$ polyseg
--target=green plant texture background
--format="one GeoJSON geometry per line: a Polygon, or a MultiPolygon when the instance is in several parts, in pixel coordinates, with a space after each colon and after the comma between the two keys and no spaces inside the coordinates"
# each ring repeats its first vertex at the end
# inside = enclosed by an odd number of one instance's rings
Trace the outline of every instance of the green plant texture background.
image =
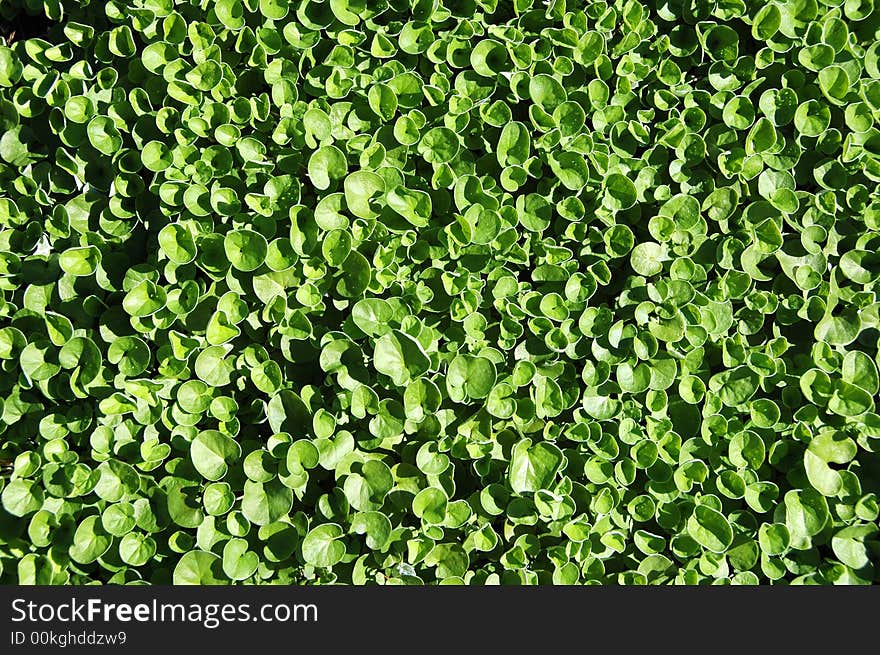
{"type": "Polygon", "coordinates": [[[5,33],[0,58],[0,580],[8,584],[870,584],[878,582],[880,243],[880,8],[871,0],[158,0],[18,0],[0,4],[5,33]]]}

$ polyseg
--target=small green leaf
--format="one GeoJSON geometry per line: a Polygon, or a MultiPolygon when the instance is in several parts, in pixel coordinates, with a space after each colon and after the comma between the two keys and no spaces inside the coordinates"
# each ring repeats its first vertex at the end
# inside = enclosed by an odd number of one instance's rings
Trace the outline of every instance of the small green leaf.
{"type": "Polygon", "coordinates": [[[342,539],[344,532],[338,524],[332,523],[327,523],[312,528],[302,541],[302,553],[306,562],[317,567],[328,568],[342,560],[346,552],[346,548],[342,539]]]}
{"type": "Polygon", "coordinates": [[[534,492],[539,490],[548,488],[553,480],[563,461],[562,452],[555,446],[549,443],[542,442],[532,445],[531,439],[522,439],[514,447],[508,472],[509,481],[512,489],[518,493],[534,492]]]}
{"type": "Polygon", "coordinates": [[[730,524],[723,514],[713,508],[703,505],[697,505],[687,523],[688,534],[699,544],[708,550],[715,553],[724,553],[730,546],[733,540],[733,532],[730,524]]]}

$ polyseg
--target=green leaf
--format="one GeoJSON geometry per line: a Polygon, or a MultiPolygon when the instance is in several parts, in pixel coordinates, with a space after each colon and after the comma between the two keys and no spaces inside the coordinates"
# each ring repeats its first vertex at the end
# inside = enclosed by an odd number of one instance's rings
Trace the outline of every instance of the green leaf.
{"type": "Polygon", "coordinates": [[[710,507],[703,505],[697,505],[687,523],[687,533],[701,546],[714,553],[723,553],[729,548],[733,541],[733,531],[731,525],[722,513],[710,507]]]}
{"type": "Polygon", "coordinates": [[[534,103],[546,111],[553,111],[556,107],[567,99],[567,95],[561,83],[553,77],[547,74],[542,73],[534,76],[529,80],[528,89],[529,96],[534,103]]]}
{"type": "Polygon", "coordinates": [[[59,257],[59,264],[66,273],[79,277],[85,277],[94,274],[101,261],[101,252],[96,246],[85,246],[65,250],[59,257]]]}
{"type": "Polygon", "coordinates": [[[159,233],[158,238],[159,245],[169,260],[177,264],[187,264],[191,262],[195,259],[197,252],[195,242],[189,230],[183,225],[172,223],[162,228],[159,233]]]}
{"type": "Polygon", "coordinates": [[[216,554],[199,550],[192,550],[183,554],[176,564],[173,573],[173,584],[178,585],[216,585],[229,584],[223,572],[221,558],[216,554]]]}
{"type": "Polygon", "coordinates": [[[496,156],[500,166],[518,165],[525,163],[529,159],[531,144],[528,128],[523,123],[514,121],[506,124],[502,130],[497,147],[496,156]]]}
{"type": "Polygon", "coordinates": [[[774,556],[783,554],[787,550],[790,539],[789,533],[787,527],[783,524],[761,524],[758,534],[760,547],[763,553],[769,556],[774,556]]]}
{"type": "Polygon", "coordinates": [[[371,109],[384,121],[390,121],[396,114],[398,107],[398,99],[392,88],[386,84],[379,83],[371,86],[368,92],[368,102],[371,109]]]}
{"type": "Polygon", "coordinates": [[[791,538],[791,547],[798,550],[805,550],[811,548],[812,538],[823,530],[829,519],[829,513],[826,501],[820,494],[812,490],[791,490],[784,495],[784,506],[780,506],[778,512],[782,514],[791,538]]]}
{"type": "Polygon", "coordinates": [[[539,490],[548,488],[554,479],[563,462],[563,454],[557,447],[550,443],[540,442],[533,445],[531,439],[523,439],[514,446],[508,471],[508,477],[511,488],[518,493],[534,492],[539,490]]]}
{"type": "Polygon", "coordinates": [[[44,496],[42,488],[32,480],[17,479],[10,482],[2,489],[2,506],[10,514],[17,517],[25,517],[38,511],[43,506],[44,496]]]}
{"type": "Polygon", "coordinates": [[[865,568],[874,561],[876,557],[871,548],[871,542],[877,543],[878,530],[874,525],[852,525],[836,532],[832,538],[831,545],[835,556],[843,563],[853,569],[857,570],[865,568]]]}
{"type": "Polygon", "coordinates": [[[809,137],[816,137],[823,133],[829,126],[831,117],[831,113],[828,107],[816,100],[808,100],[798,106],[794,116],[794,124],[797,130],[803,135],[809,137]]]}
{"type": "Polygon", "coordinates": [[[632,250],[630,259],[633,270],[639,275],[643,275],[647,277],[659,274],[663,269],[663,263],[666,258],[666,252],[664,247],[660,244],[652,242],[643,242],[637,244],[632,250]]]}
{"type": "Polygon", "coordinates": [[[827,99],[835,104],[843,104],[844,100],[850,91],[851,81],[846,71],[843,67],[836,65],[831,65],[819,71],[818,79],[820,89],[827,99]]]}
{"type": "Polygon", "coordinates": [[[259,556],[254,552],[248,550],[248,543],[244,539],[234,538],[226,542],[223,548],[222,559],[222,565],[223,571],[228,578],[238,581],[245,580],[251,577],[257,570],[259,563],[259,556]]]}
{"type": "Polygon", "coordinates": [[[627,210],[635,204],[637,197],[636,187],[630,179],[623,175],[618,173],[613,173],[607,177],[605,181],[606,193],[605,202],[607,206],[613,210],[627,210]]]}
{"type": "Polygon", "coordinates": [[[285,486],[280,481],[275,480],[265,483],[248,481],[244,482],[244,493],[242,501],[242,511],[246,518],[256,525],[267,525],[275,522],[287,515],[292,506],[293,498],[291,490],[285,486]]]}
{"type": "Polygon", "coordinates": [[[718,394],[721,400],[726,406],[733,407],[740,405],[749,401],[757,390],[759,381],[758,375],[748,367],[742,366],[714,375],[709,381],[709,389],[718,394]]]}
{"type": "Polygon", "coordinates": [[[229,437],[216,430],[207,430],[199,433],[193,441],[190,450],[190,454],[194,467],[206,479],[214,481],[222,479],[226,475],[229,464],[240,458],[241,450],[239,444],[229,437]]]}
{"type": "Polygon", "coordinates": [[[352,521],[352,530],[357,533],[366,535],[366,543],[368,547],[374,550],[381,550],[387,544],[392,532],[392,524],[388,517],[380,512],[374,511],[360,512],[355,515],[352,521]]]}
{"type": "Polygon", "coordinates": [[[15,85],[21,77],[23,66],[21,62],[13,50],[5,46],[0,46],[0,86],[7,87],[11,87],[15,85]]]}
{"type": "Polygon", "coordinates": [[[302,553],[306,562],[317,567],[327,568],[331,567],[343,559],[346,553],[346,548],[342,539],[344,532],[338,524],[328,523],[313,527],[304,538],[302,544],[302,553]]]}
{"type": "Polygon", "coordinates": [[[486,77],[492,77],[501,72],[507,67],[508,61],[508,56],[507,51],[503,44],[493,39],[483,39],[471,50],[470,57],[470,63],[474,70],[479,74],[486,77]]]}
{"type": "Polygon", "coordinates": [[[378,216],[376,198],[384,195],[386,185],[384,179],[375,173],[368,171],[357,171],[348,175],[344,181],[345,202],[348,208],[355,216],[366,219],[371,219],[378,216]]]}
{"type": "Polygon", "coordinates": [[[351,316],[356,326],[368,336],[374,337],[382,335],[389,331],[389,324],[394,314],[391,304],[381,298],[369,298],[360,300],[353,306],[351,316]]]}
{"type": "Polygon", "coordinates": [[[460,147],[460,143],[458,137],[455,132],[445,127],[435,127],[423,134],[419,142],[417,150],[420,155],[428,162],[434,164],[440,164],[451,161],[458,154],[460,147]]]}
{"type": "Polygon", "coordinates": [[[79,523],[73,536],[73,541],[69,549],[70,558],[80,564],[90,564],[105,554],[110,548],[113,542],[113,537],[102,527],[98,516],[92,514],[79,523]]]}
{"type": "Polygon", "coordinates": [[[119,544],[119,551],[120,559],[127,564],[134,567],[140,567],[150,562],[157,552],[157,545],[155,541],[152,537],[146,536],[131,532],[122,537],[119,544]]]}
{"type": "Polygon", "coordinates": [[[309,159],[308,166],[309,177],[315,187],[322,190],[329,188],[332,181],[345,178],[348,170],[348,164],[344,153],[335,146],[329,145],[320,148],[313,153],[309,159]]]}
{"type": "Polygon", "coordinates": [[[782,20],[782,13],[777,5],[770,3],[761,7],[755,15],[752,22],[752,35],[755,40],[767,41],[776,34],[780,27],[782,20]]]}
{"type": "Polygon", "coordinates": [[[414,339],[408,335],[397,330],[393,330],[376,340],[373,355],[374,366],[378,372],[389,376],[395,385],[403,386],[411,379],[417,377],[428,370],[430,362],[421,345],[414,339]]]}
{"type": "Polygon", "coordinates": [[[115,124],[112,119],[106,116],[96,116],[89,121],[87,128],[87,133],[89,141],[94,148],[104,155],[111,156],[115,154],[122,146],[123,140],[115,124]]]}
{"type": "Polygon", "coordinates": [[[155,313],[165,306],[167,299],[167,295],[164,289],[149,280],[143,280],[126,294],[122,301],[122,306],[125,311],[133,317],[144,317],[155,313]]]}
{"type": "Polygon", "coordinates": [[[443,522],[446,516],[447,504],[447,497],[444,491],[441,489],[429,487],[420,491],[414,498],[412,504],[413,513],[425,522],[429,524],[439,524],[443,522]]]}
{"type": "Polygon", "coordinates": [[[388,192],[386,198],[388,206],[414,226],[419,227],[424,227],[428,225],[432,212],[432,204],[430,196],[426,192],[415,190],[410,190],[403,187],[397,187],[388,192]]]}
{"type": "Polygon", "coordinates": [[[232,266],[239,271],[248,272],[254,271],[265,262],[268,250],[268,242],[262,234],[249,229],[232,230],[225,235],[223,244],[226,255],[232,266]]]}

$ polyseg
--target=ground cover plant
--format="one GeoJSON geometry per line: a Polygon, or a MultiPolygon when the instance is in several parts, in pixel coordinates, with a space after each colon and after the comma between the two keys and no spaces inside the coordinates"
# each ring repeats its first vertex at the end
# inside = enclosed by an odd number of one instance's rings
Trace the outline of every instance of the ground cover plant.
{"type": "Polygon", "coordinates": [[[880,418],[877,413],[880,249],[880,11],[871,0],[554,0],[8,0],[0,4],[0,429],[0,581],[7,583],[548,584],[870,584],[877,581],[880,418]]]}

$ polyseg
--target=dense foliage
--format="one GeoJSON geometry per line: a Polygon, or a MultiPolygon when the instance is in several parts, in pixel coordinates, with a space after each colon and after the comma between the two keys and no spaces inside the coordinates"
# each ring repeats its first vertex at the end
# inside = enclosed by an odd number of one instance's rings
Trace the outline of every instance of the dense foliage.
{"type": "Polygon", "coordinates": [[[871,0],[553,0],[17,0],[0,5],[7,45],[0,47],[0,456],[0,581],[24,583],[596,583],[869,583],[877,581],[880,418],[877,413],[880,250],[880,12],[871,0]]]}

